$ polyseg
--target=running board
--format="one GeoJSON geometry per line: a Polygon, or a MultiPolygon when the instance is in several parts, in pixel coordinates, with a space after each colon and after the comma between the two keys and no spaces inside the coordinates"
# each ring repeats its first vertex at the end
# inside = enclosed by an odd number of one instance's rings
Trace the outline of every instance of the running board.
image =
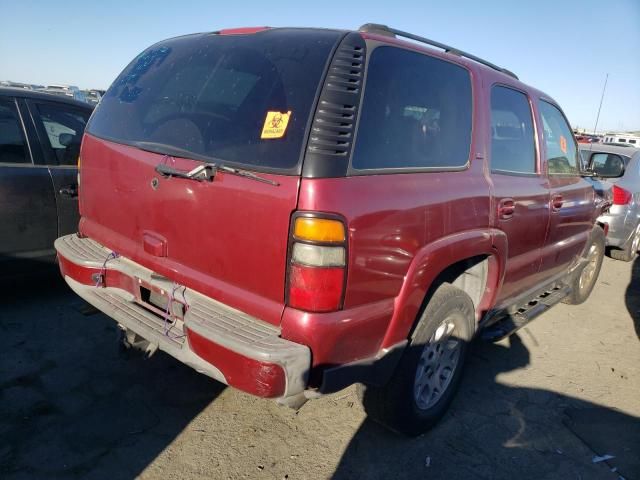
{"type": "Polygon", "coordinates": [[[528,302],[518,308],[511,313],[507,313],[500,319],[482,331],[481,338],[486,341],[495,342],[499,341],[509,336],[527,324],[535,318],[548,310],[571,293],[571,288],[566,285],[558,285],[538,295],[528,302]]]}

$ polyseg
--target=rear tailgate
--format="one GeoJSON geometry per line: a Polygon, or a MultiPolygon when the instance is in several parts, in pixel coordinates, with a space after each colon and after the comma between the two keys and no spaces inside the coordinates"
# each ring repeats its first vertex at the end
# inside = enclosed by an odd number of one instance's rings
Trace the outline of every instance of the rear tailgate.
{"type": "Polygon", "coordinates": [[[170,279],[263,320],[278,325],[284,307],[287,246],[290,217],[296,206],[301,170],[301,157],[318,91],[330,58],[343,33],[326,30],[275,29],[237,35],[197,34],[166,40],[150,47],[130,63],[111,86],[96,109],[88,125],[81,152],[80,186],[81,232],[121,254],[170,279]],[[160,163],[185,173],[201,165],[203,161],[243,169],[276,184],[218,171],[212,181],[163,176],[155,169],[160,163]]]}
{"type": "MultiPolygon", "coordinates": [[[[158,164],[166,161],[165,156],[110,142],[87,135],[84,140],[82,154],[81,203],[81,232],[117,252],[177,282],[274,324],[279,323],[284,300],[285,266],[290,215],[296,206],[299,177],[268,174],[259,175],[279,182],[278,186],[219,172],[212,182],[163,177],[154,170],[158,164]]],[[[188,171],[201,163],[196,161],[170,158],[176,169],[188,171]]]]}

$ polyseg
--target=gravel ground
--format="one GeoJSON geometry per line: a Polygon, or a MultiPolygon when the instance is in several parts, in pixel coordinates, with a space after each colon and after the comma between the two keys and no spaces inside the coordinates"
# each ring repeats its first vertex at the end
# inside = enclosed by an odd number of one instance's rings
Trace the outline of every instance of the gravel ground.
{"type": "Polygon", "coordinates": [[[149,360],[122,357],[117,352],[115,323],[101,314],[82,315],[81,303],[57,276],[3,286],[0,304],[0,479],[127,479],[255,478],[259,479],[384,478],[471,479],[475,478],[566,479],[640,479],[640,259],[632,265],[606,259],[599,281],[589,301],[578,307],[559,305],[507,340],[497,344],[475,343],[461,389],[447,416],[434,430],[420,438],[408,439],[388,432],[366,418],[352,388],[309,403],[297,412],[228,388],[192,371],[160,352],[149,360]],[[615,455],[611,460],[593,464],[594,455],[615,455]]]}

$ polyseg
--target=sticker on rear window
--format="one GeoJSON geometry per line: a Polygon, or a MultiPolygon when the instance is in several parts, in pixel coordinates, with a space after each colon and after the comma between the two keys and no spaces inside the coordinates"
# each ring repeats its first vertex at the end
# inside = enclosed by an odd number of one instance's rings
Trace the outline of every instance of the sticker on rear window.
{"type": "Polygon", "coordinates": [[[291,113],[291,111],[284,113],[276,111],[268,111],[265,120],[261,135],[262,139],[282,138],[285,134],[291,113]]]}
{"type": "Polygon", "coordinates": [[[567,154],[567,141],[565,137],[561,135],[560,138],[560,147],[563,153],[567,154]]]}

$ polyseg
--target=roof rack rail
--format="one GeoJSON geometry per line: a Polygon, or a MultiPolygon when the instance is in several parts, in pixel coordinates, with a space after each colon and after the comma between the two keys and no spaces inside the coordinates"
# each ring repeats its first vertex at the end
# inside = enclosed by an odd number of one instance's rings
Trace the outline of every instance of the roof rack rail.
{"type": "Polygon", "coordinates": [[[359,31],[365,33],[373,33],[382,35],[396,37],[394,36],[402,37],[439,48],[449,53],[470,59],[498,71],[506,74],[518,80],[518,77],[512,72],[507,69],[498,66],[481,58],[439,42],[386,26],[381,24],[368,23],[360,26],[359,31]]]}

